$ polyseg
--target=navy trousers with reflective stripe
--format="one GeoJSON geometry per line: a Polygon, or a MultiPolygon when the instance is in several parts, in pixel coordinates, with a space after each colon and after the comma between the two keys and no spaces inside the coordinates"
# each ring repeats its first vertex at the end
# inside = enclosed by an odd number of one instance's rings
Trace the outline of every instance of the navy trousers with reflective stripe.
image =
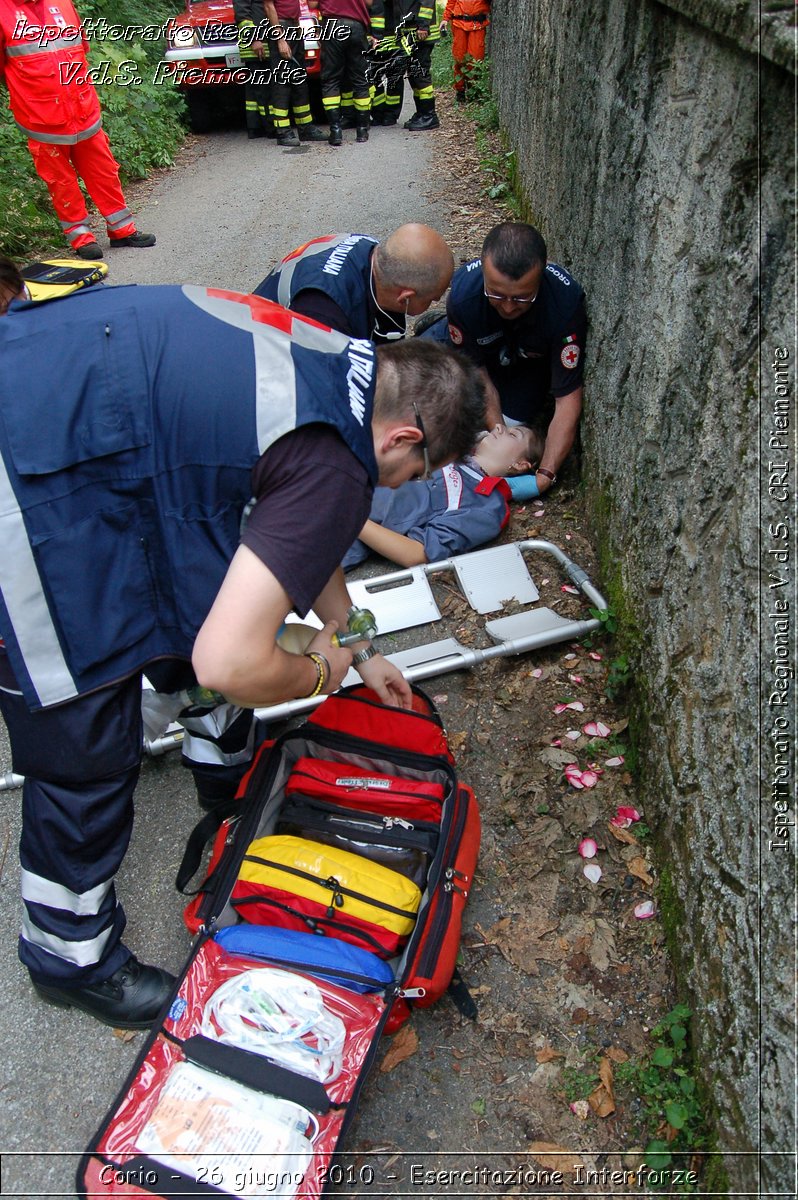
{"type": "MultiPolygon", "coordinates": [[[[138,778],[142,750],[141,675],[57,707],[31,712],[21,697],[4,651],[0,649],[0,709],[8,727],[14,771],[25,776],[20,847],[22,893],[25,909],[18,954],[36,982],[76,986],[105,979],[127,960],[130,952],[121,942],[126,916],[115,894],[114,879],[129,844],[133,821],[133,795],[138,778]]],[[[183,756],[205,795],[231,795],[251,760],[253,741],[253,713],[224,705],[219,719],[196,731],[206,747],[196,764],[183,756]]]]}

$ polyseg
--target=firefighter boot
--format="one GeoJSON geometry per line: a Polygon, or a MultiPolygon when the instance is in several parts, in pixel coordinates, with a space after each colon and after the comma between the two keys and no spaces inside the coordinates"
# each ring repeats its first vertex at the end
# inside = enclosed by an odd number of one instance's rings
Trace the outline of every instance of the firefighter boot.
{"type": "Polygon", "coordinates": [[[356,143],[366,143],[369,139],[369,133],[370,119],[368,113],[359,113],[356,128],[356,143]]]}
{"type": "Polygon", "coordinates": [[[329,131],[328,142],[330,146],[341,147],[343,139],[342,136],[341,115],[340,108],[328,110],[329,122],[329,131]]]}
{"type": "Polygon", "coordinates": [[[410,131],[424,131],[438,128],[440,123],[436,112],[434,99],[416,99],[417,113],[405,123],[404,127],[410,131]]]}

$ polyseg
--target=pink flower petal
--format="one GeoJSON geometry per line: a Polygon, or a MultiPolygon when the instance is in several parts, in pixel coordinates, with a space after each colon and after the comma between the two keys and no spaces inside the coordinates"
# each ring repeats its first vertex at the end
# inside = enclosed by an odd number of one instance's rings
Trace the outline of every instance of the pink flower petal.
{"type": "Polygon", "coordinates": [[[605,765],[613,767],[623,765],[624,761],[624,756],[615,756],[605,760],[605,765]]]}
{"type": "Polygon", "coordinates": [[[565,540],[569,540],[569,542],[572,538],[572,535],[568,534],[565,534],[565,540]]]}
{"type": "Polygon", "coordinates": [[[636,905],[634,909],[634,914],[637,919],[647,919],[653,917],[655,914],[655,906],[653,901],[647,900],[636,905]]]}
{"type": "Polygon", "coordinates": [[[602,661],[603,656],[599,653],[594,651],[590,651],[589,656],[592,660],[597,661],[602,661]]]}
{"type": "Polygon", "coordinates": [[[639,821],[641,819],[641,815],[636,808],[628,806],[618,806],[617,811],[618,817],[626,818],[631,822],[639,821]]]}
{"type": "Polygon", "coordinates": [[[534,511],[532,515],[537,518],[537,517],[541,517],[545,515],[545,510],[541,509],[537,509],[539,510],[534,511]]]}
{"type": "Polygon", "coordinates": [[[580,675],[574,674],[569,674],[568,678],[571,682],[576,683],[582,683],[583,679],[580,675]]]}
{"type": "Polygon", "coordinates": [[[599,776],[593,771],[587,770],[581,773],[581,781],[584,787],[591,788],[597,784],[599,776]]]}
{"type": "Polygon", "coordinates": [[[531,673],[534,678],[539,678],[543,675],[542,669],[538,668],[532,671],[531,673]]]}
{"type": "Polygon", "coordinates": [[[584,705],[581,701],[564,702],[560,702],[555,705],[554,710],[555,714],[559,714],[567,710],[570,710],[580,712],[584,712],[584,705]]]}
{"type": "Polygon", "coordinates": [[[550,582],[549,578],[544,578],[542,579],[541,580],[541,586],[545,586],[546,585],[550,582]]]}
{"type": "Polygon", "coordinates": [[[574,595],[579,595],[579,589],[571,585],[567,584],[563,584],[560,589],[562,592],[574,595]]]}
{"type": "Polygon", "coordinates": [[[565,773],[567,781],[576,789],[582,791],[583,785],[581,778],[581,773],[578,769],[574,771],[569,771],[567,767],[565,773]]]}
{"type": "Polygon", "coordinates": [[[585,837],[580,842],[578,848],[579,854],[584,858],[592,858],[597,854],[598,848],[597,844],[593,838],[585,837]]]}
{"type": "Polygon", "coordinates": [[[606,738],[610,735],[611,730],[605,723],[598,721],[589,721],[583,727],[583,732],[590,737],[606,738]]]}
{"type": "Polygon", "coordinates": [[[563,661],[570,661],[575,659],[579,656],[573,652],[569,652],[563,656],[563,661]]]}
{"type": "Polygon", "coordinates": [[[586,1120],[590,1114],[590,1106],[587,1100],[583,1099],[571,1103],[569,1107],[572,1112],[581,1120],[586,1120]]]}
{"type": "Polygon", "coordinates": [[[552,738],[551,745],[559,748],[562,744],[561,739],[557,738],[553,739],[552,738]]]}
{"type": "Polygon", "coordinates": [[[578,740],[581,736],[581,732],[578,730],[570,730],[566,732],[565,737],[571,740],[578,740]]]}
{"type": "Polygon", "coordinates": [[[598,883],[603,874],[601,867],[596,863],[589,863],[584,866],[583,873],[588,880],[592,883],[598,883]]]}

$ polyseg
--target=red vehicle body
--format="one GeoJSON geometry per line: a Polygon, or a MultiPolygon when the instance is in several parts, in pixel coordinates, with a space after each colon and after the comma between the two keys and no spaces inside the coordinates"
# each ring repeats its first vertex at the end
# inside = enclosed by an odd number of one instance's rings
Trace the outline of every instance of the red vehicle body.
{"type": "MultiPolygon", "coordinates": [[[[243,112],[241,68],[245,66],[241,57],[233,5],[229,0],[186,0],[186,8],[169,21],[167,29],[167,47],[163,60],[186,99],[191,127],[195,132],[208,132],[215,114],[229,98],[234,98],[243,112]]],[[[315,34],[319,27],[318,19],[303,0],[300,7],[304,36],[305,65],[310,82],[320,74],[320,42],[315,34]]]]}

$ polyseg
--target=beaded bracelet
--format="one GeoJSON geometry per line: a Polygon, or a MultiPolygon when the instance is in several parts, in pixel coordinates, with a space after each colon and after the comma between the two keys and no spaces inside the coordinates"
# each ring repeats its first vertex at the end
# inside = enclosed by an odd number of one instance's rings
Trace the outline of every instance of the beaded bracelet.
{"type": "Polygon", "coordinates": [[[327,659],[319,653],[315,652],[306,652],[304,656],[309,658],[315,665],[318,673],[318,677],[315,685],[311,691],[304,698],[313,698],[321,693],[330,676],[330,668],[327,659]]]}

